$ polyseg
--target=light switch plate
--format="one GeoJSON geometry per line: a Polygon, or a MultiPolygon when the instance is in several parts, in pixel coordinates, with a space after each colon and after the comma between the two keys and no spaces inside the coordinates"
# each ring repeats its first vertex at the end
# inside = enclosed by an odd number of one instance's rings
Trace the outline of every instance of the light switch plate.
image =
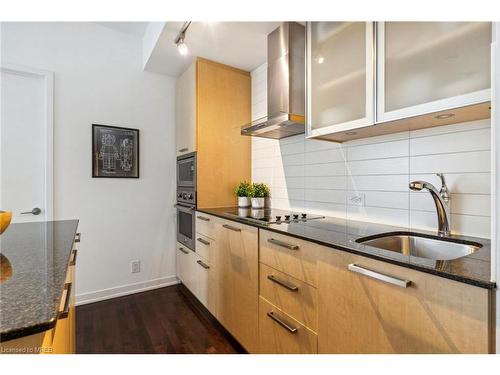
{"type": "Polygon", "coordinates": [[[365,194],[352,192],[353,193],[349,193],[348,198],[348,204],[350,205],[361,206],[365,206],[365,194]]]}

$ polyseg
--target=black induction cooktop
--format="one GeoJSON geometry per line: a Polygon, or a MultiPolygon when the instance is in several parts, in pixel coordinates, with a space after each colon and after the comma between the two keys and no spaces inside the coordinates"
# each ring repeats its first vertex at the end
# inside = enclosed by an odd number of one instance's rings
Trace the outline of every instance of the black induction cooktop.
{"type": "Polygon", "coordinates": [[[257,223],[264,225],[285,223],[287,224],[305,222],[309,220],[322,219],[325,217],[323,216],[310,214],[302,212],[289,211],[276,209],[263,209],[241,208],[233,208],[225,213],[229,215],[237,217],[241,220],[257,223]]]}

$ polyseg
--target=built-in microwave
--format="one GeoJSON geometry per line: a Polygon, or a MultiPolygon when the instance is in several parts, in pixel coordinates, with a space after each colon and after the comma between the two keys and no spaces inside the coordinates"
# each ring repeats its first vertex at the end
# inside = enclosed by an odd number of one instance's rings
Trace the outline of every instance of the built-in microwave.
{"type": "Polygon", "coordinates": [[[184,187],[196,189],[196,155],[195,152],[183,155],[177,157],[177,188],[184,187]]]}

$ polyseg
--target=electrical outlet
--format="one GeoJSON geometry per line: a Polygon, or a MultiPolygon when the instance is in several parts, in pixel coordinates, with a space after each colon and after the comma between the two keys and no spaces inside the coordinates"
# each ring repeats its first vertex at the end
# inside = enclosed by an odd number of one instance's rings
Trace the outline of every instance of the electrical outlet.
{"type": "Polygon", "coordinates": [[[131,269],[131,273],[139,273],[140,271],[140,262],[139,260],[135,260],[130,263],[131,269]]]}
{"type": "Polygon", "coordinates": [[[365,206],[365,194],[359,193],[350,193],[348,196],[348,204],[350,205],[361,206],[365,206]]]}

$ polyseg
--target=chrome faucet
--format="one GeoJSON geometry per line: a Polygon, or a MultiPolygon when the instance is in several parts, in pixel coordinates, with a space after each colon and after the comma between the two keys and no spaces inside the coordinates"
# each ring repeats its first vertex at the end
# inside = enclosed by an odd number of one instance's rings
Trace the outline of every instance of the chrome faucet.
{"type": "Polygon", "coordinates": [[[429,191],[434,201],[436,207],[438,219],[438,235],[443,236],[449,236],[450,234],[450,196],[443,173],[438,173],[437,176],[441,178],[441,188],[439,192],[437,190],[431,183],[424,181],[416,181],[410,182],[409,187],[411,190],[418,191],[425,189],[429,191]]]}

